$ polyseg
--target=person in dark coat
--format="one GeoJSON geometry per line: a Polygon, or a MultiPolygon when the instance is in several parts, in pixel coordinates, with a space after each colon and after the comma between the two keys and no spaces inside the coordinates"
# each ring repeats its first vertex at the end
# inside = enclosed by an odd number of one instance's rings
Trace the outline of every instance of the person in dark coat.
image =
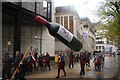
{"type": "Polygon", "coordinates": [[[83,75],[84,77],[85,73],[85,68],[84,70],[86,61],[85,55],[82,51],[80,54],[80,64],[81,68],[80,75],[83,75]]]}
{"type": "Polygon", "coordinates": [[[46,52],[45,63],[46,67],[50,68],[49,69],[49,72],[51,70],[50,67],[50,54],[49,56],[48,52],[46,52]]]}
{"type": "MultiPolygon", "coordinates": [[[[27,63],[28,65],[27,59],[24,59],[19,68],[18,69],[18,70],[14,77],[14,80],[27,80],[24,78],[27,70],[27,63]]],[[[13,67],[15,67],[15,71],[18,66],[23,57],[23,54],[21,52],[20,54],[18,50],[16,53],[16,58],[14,62],[13,63],[13,67]]]]}
{"type": "Polygon", "coordinates": [[[74,55],[72,51],[69,56],[69,69],[71,66],[71,64],[73,69],[74,65],[74,55]]]}
{"type": "Polygon", "coordinates": [[[59,78],[60,72],[60,70],[63,70],[64,74],[64,76],[66,76],[66,72],[64,68],[65,64],[63,53],[59,53],[58,64],[58,73],[56,78],[59,78]]]}
{"type": "Polygon", "coordinates": [[[43,68],[43,57],[41,52],[38,59],[38,65],[42,70],[43,68]]]}
{"type": "Polygon", "coordinates": [[[33,65],[32,60],[32,56],[30,52],[27,58],[28,65],[27,68],[27,73],[28,75],[31,71],[32,73],[32,67],[33,69],[32,63],[33,65]]]}
{"type": "Polygon", "coordinates": [[[3,65],[2,69],[3,67],[2,72],[2,79],[5,80],[12,78],[11,77],[11,70],[13,59],[10,55],[10,53],[6,53],[3,60],[2,61],[3,65]]]}
{"type": "Polygon", "coordinates": [[[90,55],[92,55],[88,52],[89,53],[86,53],[85,57],[86,55],[86,67],[90,67],[90,55]]]}

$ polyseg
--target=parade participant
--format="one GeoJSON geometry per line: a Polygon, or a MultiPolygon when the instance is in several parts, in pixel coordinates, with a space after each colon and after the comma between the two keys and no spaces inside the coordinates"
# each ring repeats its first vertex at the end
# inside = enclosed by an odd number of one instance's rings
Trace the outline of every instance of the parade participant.
{"type": "Polygon", "coordinates": [[[38,64],[41,69],[43,69],[43,57],[41,52],[38,59],[38,64]]]}
{"type": "Polygon", "coordinates": [[[69,56],[69,69],[71,66],[71,64],[73,69],[74,65],[74,55],[72,51],[69,56]]]}
{"type": "Polygon", "coordinates": [[[79,54],[77,52],[75,55],[75,61],[78,62],[79,60],[79,54]]]}
{"type": "Polygon", "coordinates": [[[50,56],[48,52],[46,52],[45,63],[46,67],[50,68],[49,69],[49,72],[51,70],[50,67],[50,56]]]}
{"type": "Polygon", "coordinates": [[[8,54],[7,52],[4,56],[4,59],[2,61],[3,65],[2,69],[3,67],[2,72],[2,76],[3,80],[5,80],[10,79],[11,75],[11,70],[13,59],[10,55],[9,51],[8,54]]]}
{"type": "Polygon", "coordinates": [[[58,73],[56,78],[59,78],[61,68],[63,70],[64,74],[65,77],[66,75],[66,73],[64,68],[65,64],[64,57],[62,52],[59,53],[58,66],[58,73]]]}
{"type": "Polygon", "coordinates": [[[15,70],[18,66],[20,62],[20,67],[19,67],[17,72],[14,77],[14,80],[25,80],[25,77],[24,79],[27,69],[27,65],[28,63],[26,59],[25,58],[21,64],[20,61],[22,60],[23,56],[23,54],[18,51],[16,53],[16,58],[14,62],[13,63],[13,67],[15,67],[15,70]]]}
{"type": "Polygon", "coordinates": [[[27,69],[27,73],[28,75],[31,71],[32,73],[32,67],[33,69],[32,64],[33,64],[32,60],[32,56],[30,52],[27,58],[28,64],[27,69]]]}
{"type": "Polygon", "coordinates": [[[35,53],[34,48],[33,48],[31,52],[32,58],[33,63],[32,61],[33,65],[34,63],[34,68],[36,68],[36,60],[34,56],[35,53]]]}
{"type": "Polygon", "coordinates": [[[95,60],[93,61],[95,65],[95,70],[101,71],[101,64],[103,59],[102,56],[101,52],[100,50],[98,55],[95,55],[97,56],[93,59],[95,60]]]}
{"type": "Polygon", "coordinates": [[[85,68],[84,70],[86,61],[85,54],[86,53],[80,52],[80,64],[81,68],[80,75],[83,75],[84,77],[85,73],[85,68]]]}
{"type": "Polygon", "coordinates": [[[86,67],[90,67],[90,56],[91,54],[90,53],[86,53],[85,57],[86,55],[86,67]]]}

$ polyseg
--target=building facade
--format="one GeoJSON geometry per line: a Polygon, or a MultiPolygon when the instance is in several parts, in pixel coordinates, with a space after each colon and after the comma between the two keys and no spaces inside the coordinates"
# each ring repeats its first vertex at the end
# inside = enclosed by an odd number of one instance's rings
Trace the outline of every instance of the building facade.
{"type": "Polygon", "coordinates": [[[101,51],[107,53],[112,53],[117,51],[117,47],[115,47],[115,43],[114,43],[106,38],[105,36],[104,38],[105,32],[108,30],[98,30],[96,33],[96,49],[95,47],[96,51],[101,51]]]}
{"type": "Polygon", "coordinates": [[[53,22],[54,18],[54,11],[51,10],[54,10],[54,2],[53,4],[52,0],[49,0],[49,2],[45,1],[45,0],[40,2],[35,2],[34,1],[32,2],[2,2],[2,46],[3,54],[7,52],[7,51],[10,52],[15,58],[15,53],[16,51],[20,51],[21,53],[25,53],[25,52],[31,43],[32,43],[32,47],[29,52],[33,49],[32,48],[39,53],[46,52],[50,53],[51,56],[54,56],[54,39],[49,33],[46,27],[34,21],[34,15],[39,15],[46,19],[47,20],[51,22],[53,22]],[[46,4],[45,6],[44,1],[46,4]]]}
{"type": "Polygon", "coordinates": [[[81,29],[83,40],[82,39],[83,45],[83,51],[86,51],[92,53],[95,51],[95,31],[93,29],[94,27],[91,22],[88,18],[81,18],[81,29]]]}

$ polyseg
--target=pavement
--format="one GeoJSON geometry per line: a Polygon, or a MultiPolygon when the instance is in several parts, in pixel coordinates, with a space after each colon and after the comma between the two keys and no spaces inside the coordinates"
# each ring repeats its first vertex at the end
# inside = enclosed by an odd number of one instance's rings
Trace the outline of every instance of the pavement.
{"type": "MultiPolygon", "coordinates": [[[[94,78],[105,78],[107,79],[112,78],[117,74],[118,68],[118,58],[116,55],[115,59],[112,55],[111,57],[107,56],[108,57],[105,57],[104,67],[103,68],[101,71],[102,72],[95,71],[94,66],[93,59],[89,62],[91,62],[91,67],[85,67],[85,72],[86,72],[84,77],[81,77],[79,74],[81,69],[80,68],[80,64],[81,63],[77,62],[74,64],[74,68],[69,68],[68,66],[68,62],[67,65],[66,64],[65,69],[67,74],[66,76],[62,76],[64,75],[63,71],[60,72],[60,77],[61,79],[66,78],[66,79],[69,78],[69,79],[72,78],[77,78],[75,79],[83,78],[87,78],[85,79],[90,80],[94,78]]],[[[44,70],[44,71],[40,69],[36,70],[32,73],[29,75],[28,75],[24,77],[28,80],[35,79],[33,80],[37,79],[39,80],[40,79],[44,78],[44,79],[48,78],[52,78],[52,79],[56,77],[57,75],[57,64],[56,64],[53,62],[55,61],[51,62],[51,68],[50,72],[49,70],[44,70]]]]}

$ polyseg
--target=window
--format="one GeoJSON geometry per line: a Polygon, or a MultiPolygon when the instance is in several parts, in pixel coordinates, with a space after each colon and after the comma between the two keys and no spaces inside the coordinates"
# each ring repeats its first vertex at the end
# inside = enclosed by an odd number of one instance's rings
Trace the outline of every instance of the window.
{"type": "Polygon", "coordinates": [[[64,26],[67,30],[68,28],[68,16],[65,16],[64,19],[64,26]]]}
{"type": "Polygon", "coordinates": [[[102,49],[104,49],[104,46],[102,46],[102,49]]]}
{"type": "Polygon", "coordinates": [[[96,46],[96,49],[98,49],[98,46],[96,46]]]}
{"type": "Polygon", "coordinates": [[[60,25],[59,17],[56,17],[56,23],[59,23],[60,25]]]}
{"type": "Polygon", "coordinates": [[[101,46],[99,46],[99,49],[101,49],[101,46]]]}
{"type": "Polygon", "coordinates": [[[73,27],[73,16],[69,16],[69,22],[70,32],[72,32],[72,34],[74,30],[73,27]]]}
{"type": "Polygon", "coordinates": [[[61,17],[61,25],[64,26],[63,23],[63,17],[61,17]]]}

